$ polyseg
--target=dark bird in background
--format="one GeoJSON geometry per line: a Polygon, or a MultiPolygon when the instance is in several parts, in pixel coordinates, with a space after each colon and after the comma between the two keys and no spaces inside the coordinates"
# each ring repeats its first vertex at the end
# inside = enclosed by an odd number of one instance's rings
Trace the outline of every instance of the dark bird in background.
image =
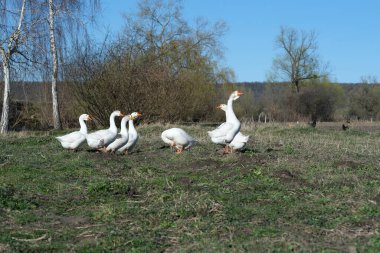
{"type": "Polygon", "coordinates": [[[349,125],[342,124],[342,128],[345,132],[348,128],[349,130],[349,125]]]}
{"type": "Polygon", "coordinates": [[[313,121],[309,123],[311,127],[312,126],[314,129],[316,126],[316,122],[317,124],[316,119],[313,120],[313,121]]]}

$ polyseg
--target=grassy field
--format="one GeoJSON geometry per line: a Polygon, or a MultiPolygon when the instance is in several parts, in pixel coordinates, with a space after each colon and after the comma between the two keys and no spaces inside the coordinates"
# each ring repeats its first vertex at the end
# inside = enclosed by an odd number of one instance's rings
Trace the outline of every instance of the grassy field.
{"type": "Polygon", "coordinates": [[[0,252],[32,251],[36,252],[51,251],[99,252],[104,251],[141,252],[347,252],[380,252],[380,126],[374,123],[361,126],[355,124],[347,131],[340,131],[340,125],[322,125],[314,129],[304,126],[271,124],[256,126],[243,126],[242,133],[252,135],[245,152],[228,155],[222,155],[221,148],[209,142],[207,131],[213,128],[207,125],[183,126],[186,131],[199,140],[199,145],[181,155],[175,155],[160,139],[160,132],[172,125],[155,125],[137,126],[141,139],[135,151],[128,156],[104,154],[88,151],[84,144],[78,152],[63,151],[55,137],[63,132],[19,133],[0,138],[0,252]]]}

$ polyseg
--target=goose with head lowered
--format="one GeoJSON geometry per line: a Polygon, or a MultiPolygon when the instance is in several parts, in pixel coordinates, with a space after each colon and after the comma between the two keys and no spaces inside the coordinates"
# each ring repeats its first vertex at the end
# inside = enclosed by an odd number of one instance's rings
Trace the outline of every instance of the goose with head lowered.
{"type": "MultiPolygon", "coordinates": [[[[250,136],[247,136],[243,134],[239,131],[234,138],[231,143],[228,144],[228,145],[231,149],[231,154],[234,150],[238,150],[244,148],[249,139],[250,136]]],[[[222,110],[226,112],[227,106],[226,104],[220,104],[217,108],[222,110]]]]}
{"type": "Polygon", "coordinates": [[[117,151],[122,152],[124,152],[126,155],[134,148],[138,141],[139,137],[139,136],[134,126],[134,125],[133,121],[139,117],[143,115],[142,114],[138,112],[134,112],[130,114],[129,124],[128,135],[128,142],[117,150],[117,151]]]}
{"type": "Polygon", "coordinates": [[[110,127],[107,129],[99,130],[89,134],[87,134],[86,138],[88,146],[92,148],[93,149],[101,149],[103,148],[115,140],[117,136],[117,128],[115,122],[115,117],[120,117],[125,116],[119,111],[115,111],[113,112],[112,112],[109,119],[110,123],[110,127]]]}
{"type": "Polygon", "coordinates": [[[213,143],[225,145],[225,149],[223,153],[228,154],[228,151],[229,145],[240,130],[240,126],[241,126],[240,122],[237,118],[233,110],[233,101],[237,100],[243,93],[239,91],[236,91],[232,92],[228,100],[226,110],[226,122],[220,125],[219,127],[212,131],[209,131],[208,134],[210,137],[213,143]]]}
{"type": "Polygon", "coordinates": [[[106,151],[109,152],[113,153],[118,149],[127,143],[129,139],[129,136],[126,124],[131,119],[131,115],[127,115],[123,117],[121,121],[121,129],[115,140],[107,146],[106,151]]]}
{"type": "Polygon", "coordinates": [[[84,121],[88,121],[92,119],[91,118],[88,114],[83,114],[79,116],[80,130],[61,136],[55,138],[61,143],[61,144],[63,148],[72,150],[76,150],[83,141],[85,141],[87,133],[87,127],[84,121]]]}
{"type": "Polygon", "coordinates": [[[161,137],[163,141],[176,149],[176,154],[179,154],[183,152],[183,150],[190,149],[190,147],[194,145],[196,141],[188,134],[182,129],[180,128],[171,128],[162,132],[161,137]]]}

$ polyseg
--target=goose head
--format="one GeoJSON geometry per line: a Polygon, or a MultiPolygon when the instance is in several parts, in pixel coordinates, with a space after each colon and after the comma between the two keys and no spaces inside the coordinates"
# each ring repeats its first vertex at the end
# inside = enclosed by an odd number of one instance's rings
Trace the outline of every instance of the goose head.
{"type": "Polygon", "coordinates": [[[244,94],[243,92],[237,90],[235,91],[232,93],[231,92],[230,98],[234,100],[238,99],[238,98],[244,94]]]}
{"type": "Polygon", "coordinates": [[[85,114],[80,115],[80,119],[79,117],[80,120],[90,121],[93,119],[89,116],[91,115],[85,114]]]}
{"type": "Polygon", "coordinates": [[[134,120],[143,115],[139,112],[134,112],[130,114],[132,120],[134,120]]]}
{"type": "Polygon", "coordinates": [[[121,117],[125,116],[121,111],[117,110],[115,111],[110,115],[121,117]]]}

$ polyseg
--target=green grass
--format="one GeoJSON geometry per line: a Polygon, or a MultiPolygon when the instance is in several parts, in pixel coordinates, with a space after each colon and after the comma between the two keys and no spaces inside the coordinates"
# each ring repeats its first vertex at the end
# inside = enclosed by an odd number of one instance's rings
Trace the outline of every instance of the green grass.
{"type": "Polygon", "coordinates": [[[182,127],[199,141],[199,145],[181,155],[176,155],[168,148],[163,148],[159,133],[172,125],[150,125],[137,127],[141,137],[135,151],[128,156],[103,154],[88,151],[84,144],[77,153],[63,150],[54,137],[63,132],[14,134],[0,139],[0,251],[10,252],[27,251],[52,251],[101,252],[108,251],[143,252],[313,252],[380,252],[380,159],[380,136],[378,132],[354,129],[347,131],[322,127],[315,129],[298,126],[267,125],[243,126],[241,131],[252,136],[245,152],[225,156],[221,152],[221,148],[211,143],[206,134],[212,128],[200,125],[182,127]]]}

